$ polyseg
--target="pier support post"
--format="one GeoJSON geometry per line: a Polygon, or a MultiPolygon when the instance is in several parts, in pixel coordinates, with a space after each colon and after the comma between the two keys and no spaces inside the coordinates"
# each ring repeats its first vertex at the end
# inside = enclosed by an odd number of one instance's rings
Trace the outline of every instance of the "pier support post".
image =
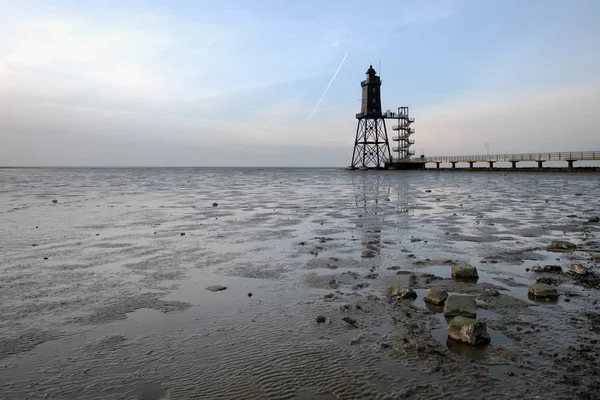
{"type": "Polygon", "coordinates": [[[494,167],[493,166],[495,162],[493,161],[488,161],[489,167],[490,169],[494,167]]]}
{"type": "Polygon", "coordinates": [[[455,167],[456,169],[456,162],[451,162],[453,170],[455,167]]]}
{"type": "Polygon", "coordinates": [[[566,160],[568,163],[568,168],[572,168],[575,166],[573,165],[575,160],[566,160]]]}
{"type": "Polygon", "coordinates": [[[474,168],[474,162],[469,162],[469,168],[472,168],[470,169],[474,168]]]}
{"type": "Polygon", "coordinates": [[[518,168],[517,167],[517,165],[516,167],[518,161],[511,161],[512,167],[514,169],[518,168]]]}
{"type": "Polygon", "coordinates": [[[439,169],[440,169],[440,162],[436,162],[436,168],[439,169]]]}
{"type": "Polygon", "coordinates": [[[543,165],[544,161],[537,161],[538,165],[538,168],[543,168],[543,165]]]}

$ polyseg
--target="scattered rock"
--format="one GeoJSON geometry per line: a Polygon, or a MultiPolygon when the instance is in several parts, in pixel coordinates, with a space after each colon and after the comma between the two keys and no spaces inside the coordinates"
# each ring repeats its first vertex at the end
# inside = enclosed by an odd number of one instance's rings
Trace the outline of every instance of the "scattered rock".
{"type": "Polygon", "coordinates": [[[487,327],[485,322],[478,320],[461,316],[457,316],[450,321],[447,327],[447,332],[449,337],[457,341],[471,345],[490,344],[490,337],[487,331],[487,327]]]}
{"type": "Polygon", "coordinates": [[[371,273],[373,274],[369,274],[365,276],[365,279],[375,279],[380,275],[377,273],[371,273]]]}
{"type": "Polygon", "coordinates": [[[498,290],[494,289],[486,289],[485,292],[485,294],[492,296],[499,296],[500,292],[498,290]]]}
{"type": "Polygon", "coordinates": [[[358,321],[352,318],[348,317],[344,317],[343,320],[346,324],[354,328],[358,328],[358,321]]]}
{"type": "Polygon", "coordinates": [[[217,207],[218,205],[219,204],[215,202],[211,205],[214,207],[217,207]]]}
{"type": "Polygon", "coordinates": [[[588,269],[580,264],[571,264],[571,272],[577,275],[587,275],[589,271],[588,269]]]}
{"type": "Polygon", "coordinates": [[[598,216],[592,216],[588,218],[588,222],[591,223],[599,223],[600,221],[600,217],[598,216]]]}
{"type": "Polygon", "coordinates": [[[180,236],[185,236],[185,234],[186,233],[182,232],[181,231],[180,236]]]}
{"type": "Polygon", "coordinates": [[[544,283],[550,285],[558,285],[558,281],[556,279],[544,276],[537,276],[536,278],[536,282],[540,283],[544,283]]]}
{"type": "Polygon", "coordinates": [[[45,257],[42,259],[47,260],[48,260],[48,257],[45,257]]]}
{"type": "Polygon", "coordinates": [[[571,214],[566,216],[568,217],[566,218],[575,218],[579,217],[575,214],[571,214]]]}
{"type": "Polygon", "coordinates": [[[343,275],[347,275],[353,278],[354,279],[358,279],[359,275],[358,273],[352,271],[348,271],[341,274],[343,275]]]}
{"type": "Polygon", "coordinates": [[[226,286],[218,285],[213,285],[206,287],[206,291],[207,290],[214,292],[222,291],[227,289],[227,287],[226,286]]]}
{"type": "Polygon", "coordinates": [[[451,275],[453,279],[478,279],[477,269],[473,266],[467,264],[461,265],[454,264],[456,265],[452,265],[452,271],[451,275]]]}
{"type": "Polygon", "coordinates": [[[540,298],[557,297],[558,295],[557,289],[554,287],[544,283],[536,283],[528,285],[528,293],[535,297],[540,298]]]}
{"type": "Polygon", "coordinates": [[[339,287],[340,282],[334,279],[333,279],[329,281],[329,287],[333,289],[338,289],[339,287]]]}
{"type": "Polygon", "coordinates": [[[552,240],[550,245],[546,248],[549,250],[568,250],[576,248],[576,245],[568,241],[552,240]]]}
{"type": "Polygon", "coordinates": [[[428,288],[425,294],[424,301],[432,304],[439,305],[443,304],[446,300],[448,298],[448,294],[447,291],[435,288],[428,288]]]}
{"type": "Polygon", "coordinates": [[[409,288],[400,289],[400,287],[396,285],[390,287],[387,292],[388,298],[390,298],[390,300],[409,299],[414,299],[418,298],[416,293],[413,289],[409,288]]]}
{"type": "Polygon", "coordinates": [[[411,238],[411,240],[409,241],[414,242],[419,242],[422,240],[419,238],[411,238]]]}
{"type": "Polygon", "coordinates": [[[404,288],[400,294],[399,297],[402,299],[415,299],[417,298],[417,294],[413,289],[409,288],[404,288]]]}
{"type": "Polygon", "coordinates": [[[330,293],[323,296],[324,300],[328,302],[332,301],[336,299],[336,297],[334,293],[330,293]]]}
{"type": "Polygon", "coordinates": [[[594,261],[597,263],[600,263],[600,255],[595,255],[594,257],[594,261]]]}
{"type": "Polygon", "coordinates": [[[359,290],[365,288],[369,286],[369,283],[365,282],[361,283],[359,283],[354,285],[352,288],[354,290],[359,290]]]}
{"type": "Polygon", "coordinates": [[[425,190],[426,193],[430,193],[433,192],[429,189],[425,190]]]}
{"type": "Polygon", "coordinates": [[[543,271],[543,268],[540,266],[535,266],[530,269],[534,272],[538,273],[543,271]]]}
{"type": "Polygon", "coordinates": [[[391,266],[393,267],[388,267],[387,270],[399,270],[402,268],[399,266],[391,266]]]}
{"type": "Polygon", "coordinates": [[[57,199],[53,199],[52,202],[52,203],[56,204],[58,202],[57,199]]]}
{"type": "Polygon", "coordinates": [[[320,315],[316,317],[316,322],[319,323],[325,323],[326,321],[326,317],[325,317],[321,315],[320,315]]]}
{"type": "Polygon", "coordinates": [[[443,312],[446,317],[451,317],[460,316],[472,318],[476,318],[476,303],[474,299],[470,296],[458,295],[453,295],[448,297],[445,303],[443,312]]]}
{"type": "Polygon", "coordinates": [[[562,268],[561,266],[553,265],[546,265],[543,270],[544,272],[553,273],[562,273],[562,268]]]}

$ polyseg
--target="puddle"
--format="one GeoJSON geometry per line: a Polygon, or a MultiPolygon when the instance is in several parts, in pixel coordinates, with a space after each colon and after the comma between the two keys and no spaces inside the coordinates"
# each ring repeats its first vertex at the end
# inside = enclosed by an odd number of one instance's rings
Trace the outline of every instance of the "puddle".
{"type": "MultiPolygon", "coordinates": [[[[417,299],[414,300],[414,305],[418,307],[427,309],[432,312],[436,313],[443,313],[443,305],[439,305],[441,306],[431,304],[424,301],[424,297],[427,289],[414,289],[417,294],[417,299]]],[[[477,308],[477,317],[491,319],[496,317],[498,313],[485,309],[477,308]]],[[[448,296],[455,295],[461,295],[468,296],[470,295],[458,292],[448,292],[448,296]]],[[[484,300],[475,299],[477,305],[480,306],[486,303],[484,300]]]]}
{"type": "MultiPolygon", "coordinates": [[[[488,327],[487,329],[491,339],[491,343],[488,345],[471,346],[454,340],[448,337],[446,330],[448,319],[443,316],[443,314],[436,314],[435,317],[439,321],[441,326],[432,330],[432,337],[441,344],[446,346],[451,351],[454,353],[471,358],[482,358],[486,355],[486,351],[490,345],[504,345],[510,343],[510,339],[498,331],[488,327]]],[[[480,312],[478,308],[478,317],[483,317],[480,312]]]]}
{"type": "MultiPolygon", "coordinates": [[[[424,301],[426,289],[416,289],[417,294],[417,298],[414,302],[414,305],[421,308],[425,308],[435,313],[434,317],[440,322],[440,327],[436,328],[432,330],[432,337],[441,344],[445,346],[451,351],[457,354],[472,358],[481,358],[485,356],[485,352],[489,345],[471,346],[456,341],[448,337],[446,330],[447,324],[453,318],[446,318],[443,314],[443,306],[432,305],[424,301]]],[[[505,336],[500,332],[488,327],[488,332],[491,339],[491,344],[496,345],[509,343],[510,339],[505,336]]],[[[482,319],[494,319],[498,314],[492,311],[480,308],[477,308],[477,318],[482,319]]],[[[448,295],[465,295],[465,294],[457,292],[449,292],[448,295]]],[[[481,300],[476,300],[477,305],[486,304],[481,300]]]]}

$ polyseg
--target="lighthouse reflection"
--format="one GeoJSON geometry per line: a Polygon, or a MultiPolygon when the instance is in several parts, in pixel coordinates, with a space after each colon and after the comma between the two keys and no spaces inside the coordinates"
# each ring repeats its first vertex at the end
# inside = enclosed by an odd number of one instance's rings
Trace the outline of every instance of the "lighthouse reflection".
{"type": "Polygon", "coordinates": [[[391,179],[387,176],[378,172],[365,172],[352,178],[353,184],[355,206],[359,210],[357,226],[361,233],[361,242],[363,246],[362,258],[373,258],[379,255],[382,245],[382,232],[386,232],[389,236],[386,241],[397,242],[403,231],[407,229],[407,222],[405,217],[415,209],[411,201],[410,188],[405,179],[391,179]]]}

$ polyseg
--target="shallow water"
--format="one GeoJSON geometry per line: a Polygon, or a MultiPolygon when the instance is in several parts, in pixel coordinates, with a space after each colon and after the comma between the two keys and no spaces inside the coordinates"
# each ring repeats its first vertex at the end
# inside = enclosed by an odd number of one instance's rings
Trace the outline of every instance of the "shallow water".
{"type": "MultiPolygon", "coordinates": [[[[533,265],[583,263],[596,269],[589,256],[600,253],[596,239],[599,227],[586,221],[588,216],[600,214],[600,174],[450,173],[308,169],[0,169],[0,392],[3,398],[135,398],[139,399],[220,398],[340,398],[449,397],[448,388],[461,387],[456,397],[502,392],[504,372],[490,366],[488,383],[443,373],[433,358],[396,345],[404,338],[430,338],[444,348],[435,316],[411,314],[398,323],[401,312],[380,300],[391,283],[408,284],[409,275],[428,273],[449,279],[449,261],[474,264],[481,272],[477,285],[436,278],[430,284],[447,285],[450,292],[473,293],[491,320],[492,343],[482,357],[488,364],[504,347],[524,354],[555,339],[557,350],[570,344],[556,335],[581,336],[587,327],[542,328],[584,311],[598,312],[596,290],[584,289],[563,277],[558,293],[573,296],[571,302],[539,303],[528,300],[526,283],[535,281],[535,273],[525,271],[533,265]],[[553,253],[544,250],[553,238],[577,243],[577,252],[553,253]],[[518,324],[542,326],[521,341],[504,340],[518,324]],[[496,286],[502,294],[498,299],[482,299],[484,285],[496,286]],[[359,321],[358,328],[349,328],[341,319],[347,315],[359,321]],[[228,287],[218,293],[204,289],[214,284],[228,287]],[[316,324],[315,316],[326,315],[328,323],[316,324]],[[425,375],[421,371],[431,367],[436,371],[425,375]],[[330,286],[330,280],[339,281],[337,289],[330,286]],[[332,293],[331,302],[322,297],[332,293]]],[[[518,393],[531,395],[531,372],[510,382],[518,393]]],[[[525,360],[547,369],[552,361],[534,357],[525,360]]],[[[426,288],[429,280],[418,278],[417,287],[426,288]]],[[[455,350],[455,357],[471,357],[455,350]]]]}

